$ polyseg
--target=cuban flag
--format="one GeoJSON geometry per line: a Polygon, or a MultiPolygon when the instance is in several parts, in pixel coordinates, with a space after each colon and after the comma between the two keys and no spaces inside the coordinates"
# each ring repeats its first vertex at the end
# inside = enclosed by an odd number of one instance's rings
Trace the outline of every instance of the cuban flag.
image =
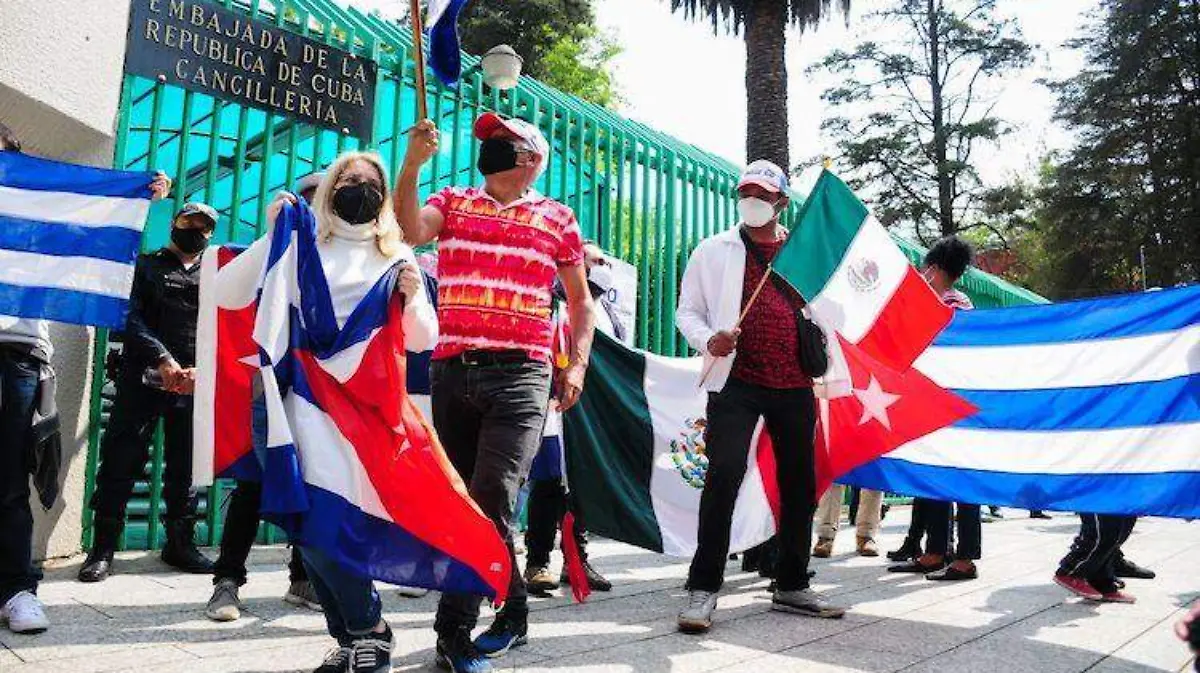
{"type": "Polygon", "coordinates": [[[511,571],[507,548],[495,526],[474,504],[414,400],[407,395],[400,299],[394,292],[399,267],[389,270],[366,294],[343,325],[338,325],[317,250],[315,219],[306,205],[284,207],[269,239],[260,240],[243,252],[223,247],[203,259],[197,343],[215,346],[199,351],[196,403],[194,478],[197,484],[210,483],[215,476],[263,482],[262,514],[284,529],[296,544],[318,547],[341,562],[348,570],[390,583],[490,596],[503,602],[511,571]]]}
{"type": "Polygon", "coordinates": [[[122,329],[125,321],[136,259],[151,198],[152,173],[108,170],[63,163],[9,151],[0,151],[0,315],[122,329]]]}
{"type": "MultiPolygon", "coordinates": [[[[979,410],[854,471],[839,481],[904,494],[970,503],[1062,511],[1200,518],[1200,285],[1057,304],[960,312],[913,366],[979,410]]],[[[878,404],[883,409],[894,402],[889,395],[878,404]]]]}
{"type": "Polygon", "coordinates": [[[461,54],[457,23],[459,15],[469,0],[429,0],[427,16],[427,24],[429,33],[428,48],[428,59],[430,67],[441,82],[448,87],[455,87],[461,76],[461,54]]]}

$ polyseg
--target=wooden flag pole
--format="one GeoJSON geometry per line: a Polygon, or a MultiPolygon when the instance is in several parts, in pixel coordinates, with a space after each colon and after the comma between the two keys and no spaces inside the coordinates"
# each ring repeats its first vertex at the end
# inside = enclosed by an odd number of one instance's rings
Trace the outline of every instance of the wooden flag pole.
{"type": "Polygon", "coordinates": [[[410,0],[410,11],[414,52],[415,74],[415,83],[417,92],[417,122],[423,121],[428,118],[427,96],[427,90],[425,74],[425,53],[423,43],[423,27],[419,0],[410,0]]]}
{"type": "MultiPolygon", "coordinates": [[[[735,325],[732,329],[738,329],[746,317],[751,307],[753,306],[773,272],[773,267],[768,266],[760,281],[742,311],[735,325]]],[[[718,358],[714,358],[705,368],[697,387],[703,387],[716,363],[718,358]]]]}

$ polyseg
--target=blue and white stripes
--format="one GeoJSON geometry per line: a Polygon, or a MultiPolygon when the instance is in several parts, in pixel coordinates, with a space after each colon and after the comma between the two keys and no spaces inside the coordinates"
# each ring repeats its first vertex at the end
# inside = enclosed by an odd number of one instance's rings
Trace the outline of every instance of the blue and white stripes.
{"type": "Polygon", "coordinates": [[[0,314],[27,318],[119,328],[123,327],[141,234],[149,208],[151,174],[143,172],[123,172],[66,164],[12,152],[0,152],[0,314]]]}
{"type": "Polygon", "coordinates": [[[915,365],[923,372],[979,407],[980,413],[901,448],[850,475],[849,481],[911,494],[965,502],[1070,511],[1200,517],[1200,285],[1183,288],[1060,304],[957,313],[952,323],[915,365]]]}

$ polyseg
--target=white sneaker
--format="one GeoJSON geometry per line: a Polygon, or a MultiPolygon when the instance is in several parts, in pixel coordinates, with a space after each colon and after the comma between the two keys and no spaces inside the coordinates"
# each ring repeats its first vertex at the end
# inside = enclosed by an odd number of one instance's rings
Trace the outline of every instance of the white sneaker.
{"type": "Polygon", "coordinates": [[[0,623],[7,623],[9,629],[14,633],[27,634],[41,633],[49,627],[50,623],[44,611],[44,606],[34,593],[27,591],[21,591],[11,598],[0,610],[0,623]]]}
{"type": "Polygon", "coordinates": [[[237,582],[231,579],[221,579],[214,587],[214,591],[206,607],[205,614],[211,620],[219,622],[229,622],[238,620],[240,616],[239,588],[237,582]]]}
{"type": "Polygon", "coordinates": [[[694,634],[708,631],[712,625],[712,616],[717,604],[717,593],[694,590],[689,592],[687,606],[678,616],[677,623],[681,632],[694,634]]]}

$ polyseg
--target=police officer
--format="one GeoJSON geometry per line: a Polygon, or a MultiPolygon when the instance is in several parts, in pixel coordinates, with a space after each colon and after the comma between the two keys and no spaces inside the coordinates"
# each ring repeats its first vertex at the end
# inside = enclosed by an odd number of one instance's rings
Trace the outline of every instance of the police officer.
{"type": "Polygon", "coordinates": [[[158,420],[163,418],[165,438],[163,492],[166,507],[163,519],[167,537],[161,560],[171,566],[190,573],[212,573],[212,563],[197,550],[193,540],[197,500],[192,485],[192,397],[195,381],[195,342],[199,295],[200,257],[212,235],[218,212],[204,203],[187,203],[173,219],[169,245],[137,259],[126,327],[123,365],[117,383],[117,395],[101,447],[96,489],[90,505],[95,513],[94,544],[78,575],[81,582],[97,582],[107,579],[123,526],[127,503],[148,459],[150,442],[158,420]]]}

